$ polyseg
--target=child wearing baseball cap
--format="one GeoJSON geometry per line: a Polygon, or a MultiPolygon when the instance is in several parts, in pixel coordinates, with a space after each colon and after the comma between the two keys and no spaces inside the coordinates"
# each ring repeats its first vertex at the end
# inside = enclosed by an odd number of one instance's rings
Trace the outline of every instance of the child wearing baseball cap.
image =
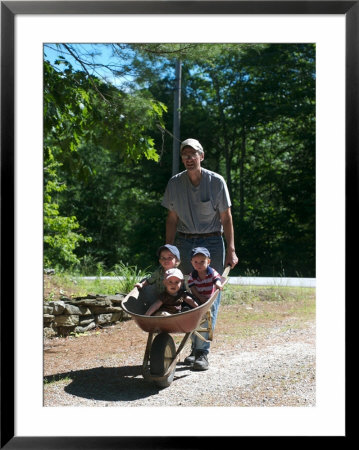
{"type": "Polygon", "coordinates": [[[134,285],[139,289],[141,289],[147,285],[155,285],[157,289],[158,293],[162,292],[166,289],[163,284],[164,277],[166,270],[178,267],[180,263],[180,255],[178,247],[168,244],[162,246],[157,250],[157,254],[159,258],[160,265],[151,275],[139,282],[134,285]]]}
{"type": "MultiPolygon", "coordinates": [[[[209,250],[204,247],[197,247],[191,250],[191,263],[194,270],[190,273],[188,281],[188,286],[198,303],[202,304],[209,300],[210,298],[217,289],[223,290],[224,280],[216,270],[210,266],[211,259],[209,250]]],[[[199,339],[193,335],[191,337],[192,343],[191,354],[184,359],[185,364],[193,364],[193,370],[208,370],[208,350],[205,350],[198,346],[199,339]]],[[[205,327],[209,325],[207,321],[205,327]]]]}
{"type": "Polygon", "coordinates": [[[210,258],[210,254],[207,248],[203,247],[196,247],[191,252],[191,263],[194,269],[189,275],[188,286],[195,297],[199,302],[201,304],[205,303],[217,289],[223,290],[223,280],[220,274],[215,269],[210,266],[211,259],[210,258]]]}
{"type": "Polygon", "coordinates": [[[163,283],[165,291],[160,294],[158,300],[153,303],[144,314],[149,316],[156,315],[164,316],[181,312],[182,307],[184,302],[194,308],[199,305],[192,299],[183,288],[183,283],[184,277],[182,272],[176,268],[172,268],[165,272],[163,283]]]}

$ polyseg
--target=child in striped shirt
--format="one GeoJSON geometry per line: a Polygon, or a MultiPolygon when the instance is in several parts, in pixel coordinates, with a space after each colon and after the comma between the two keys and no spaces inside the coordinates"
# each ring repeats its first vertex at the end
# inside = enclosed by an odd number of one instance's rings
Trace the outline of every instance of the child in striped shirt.
{"type": "Polygon", "coordinates": [[[194,269],[189,276],[188,282],[188,286],[193,294],[200,303],[205,303],[217,289],[223,290],[223,279],[219,273],[215,269],[210,266],[210,254],[207,248],[201,247],[197,247],[192,250],[191,255],[191,263],[194,269]]]}

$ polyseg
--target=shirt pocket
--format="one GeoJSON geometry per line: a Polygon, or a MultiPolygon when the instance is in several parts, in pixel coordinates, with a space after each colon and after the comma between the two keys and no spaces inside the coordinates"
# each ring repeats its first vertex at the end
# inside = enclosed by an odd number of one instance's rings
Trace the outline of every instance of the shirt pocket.
{"type": "Polygon", "coordinates": [[[201,216],[205,216],[205,217],[213,215],[215,212],[211,201],[207,201],[203,202],[200,202],[199,207],[199,215],[201,216]]]}

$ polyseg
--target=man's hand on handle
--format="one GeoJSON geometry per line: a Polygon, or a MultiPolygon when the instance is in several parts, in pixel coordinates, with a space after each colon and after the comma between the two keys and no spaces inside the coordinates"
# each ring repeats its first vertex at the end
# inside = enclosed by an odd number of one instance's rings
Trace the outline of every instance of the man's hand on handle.
{"type": "Polygon", "coordinates": [[[229,265],[233,270],[233,268],[238,262],[238,258],[234,250],[227,250],[226,255],[224,267],[226,267],[229,265]]]}

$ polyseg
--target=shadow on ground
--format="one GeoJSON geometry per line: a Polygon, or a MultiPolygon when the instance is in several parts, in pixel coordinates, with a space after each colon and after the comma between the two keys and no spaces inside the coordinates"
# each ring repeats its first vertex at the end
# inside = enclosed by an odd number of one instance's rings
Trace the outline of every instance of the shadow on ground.
{"type": "MultiPolygon", "coordinates": [[[[143,379],[141,370],[143,366],[125,366],[116,368],[108,367],[100,367],[57,374],[44,377],[44,384],[71,379],[70,383],[64,387],[64,391],[69,394],[79,397],[99,401],[132,401],[149,397],[158,393],[162,388],[158,387],[154,383],[143,379]]],[[[188,368],[177,367],[174,382],[188,375],[179,376],[179,372],[188,368]]]]}

